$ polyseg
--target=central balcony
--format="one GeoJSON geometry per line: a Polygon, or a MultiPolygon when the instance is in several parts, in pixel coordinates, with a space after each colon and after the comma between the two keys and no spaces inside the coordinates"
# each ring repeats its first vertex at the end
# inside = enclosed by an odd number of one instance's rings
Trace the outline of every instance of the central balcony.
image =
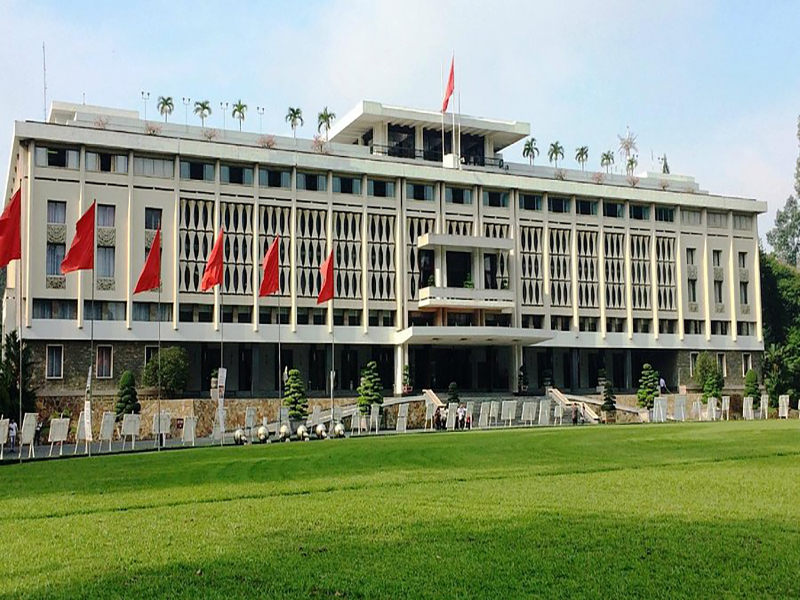
{"type": "Polygon", "coordinates": [[[478,250],[511,251],[514,247],[514,240],[506,238],[493,238],[481,236],[473,236],[429,233],[418,236],[417,243],[418,249],[426,249],[433,248],[437,246],[455,250],[471,251],[478,250]]]}
{"type": "Polygon", "coordinates": [[[500,311],[513,310],[515,302],[514,293],[509,290],[437,287],[431,286],[420,289],[419,308],[434,308],[467,309],[473,310],[478,309],[498,310],[500,311]]]}

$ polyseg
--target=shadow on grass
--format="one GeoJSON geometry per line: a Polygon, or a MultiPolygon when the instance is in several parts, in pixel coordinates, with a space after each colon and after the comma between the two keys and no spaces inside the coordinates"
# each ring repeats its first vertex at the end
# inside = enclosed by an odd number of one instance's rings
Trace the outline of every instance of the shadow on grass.
{"type": "Polygon", "coordinates": [[[15,596],[91,597],[191,597],[302,596],[380,597],[491,596],[605,597],[744,596],[797,597],[800,592],[797,577],[800,537],[797,525],[763,520],[699,521],[671,517],[634,520],[600,514],[569,515],[561,511],[522,515],[519,520],[494,520],[490,516],[414,524],[395,530],[382,524],[379,531],[358,525],[342,532],[313,528],[267,540],[253,531],[249,542],[208,552],[215,558],[188,560],[167,554],[164,563],[157,567],[126,566],[115,572],[105,565],[82,565],[89,573],[69,571],[65,579],[59,576],[35,583],[7,579],[0,586],[15,596]]]}

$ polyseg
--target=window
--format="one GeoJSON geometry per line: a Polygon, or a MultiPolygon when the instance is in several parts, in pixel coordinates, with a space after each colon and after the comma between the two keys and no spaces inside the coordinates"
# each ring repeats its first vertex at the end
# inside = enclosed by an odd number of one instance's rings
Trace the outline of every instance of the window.
{"type": "Polygon", "coordinates": [[[301,190],[314,191],[318,191],[323,192],[327,190],[327,177],[323,174],[299,172],[297,174],[297,188],[301,190]]]}
{"type": "Polygon", "coordinates": [[[686,250],[686,259],[687,265],[695,265],[696,248],[687,247],[686,250]]]}
{"type": "Polygon", "coordinates": [[[719,371],[723,377],[727,377],[726,355],[723,353],[717,353],[716,356],[717,362],[717,366],[719,371]]]}
{"type": "Polygon", "coordinates": [[[113,346],[98,346],[97,351],[96,374],[96,379],[109,379],[113,377],[113,346]]]}
{"type": "Polygon", "coordinates": [[[145,207],[145,230],[155,230],[160,229],[162,220],[162,210],[158,208],[149,208],[145,207]]]}
{"type": "Polygon", "coordinates": [[[688,301],[692,303],[697,303],[697,283],[695,279],[689,279],[687,283],[687,289],[688,301]]]}
{"type": "Polygon", "coordinates": [[[86,152],[86,170],[94,172],[107,172],[124,174],[128,172],[128,155],[119,155],[107,153],[91,152],[86,152]]]}
{"type": "Polygon", "coordinates": [[[665,222],[674,222],[674,209],[667,207],[656,207],[655,211],[655,215],[656,221],[665,222]]]}
{"type": "Polygon", "coordinates": [[[134,157],[134,174],[140,176],[172,179],[174,176],[174,161],[171,159],[145,157],[134,157]]]}
{"type": "Polygon", "coordinates": [[[675,334],[677,327],[677,319],[659,319],[658,321],[659,333],[664,334],[675,334]]]}
{"type": "Polygon", "coordinates": [[[700,320],[688,320],[684,320],[684,333],[688,335],[700,335],[704,334],[704,321],[700,320]]]}
{"type": "Polygon", "coordinates": [[[737,334],[740,336],[755,336],[755,322],[737,321],[737,334]]]}
{"type": "Polygon", "coordinates": [[[603,213],[604,217],[613,218],[624,218],[624,205],[623,203],[604,201],[603,204],[603,213]]]}
{"type": "Polygon", "coordinates": [[[291,171],[259,168],[259,186],[263,187],[282,188],[288,189],[291,188],[291,171]]]}
{"type": "Polygon", "coordinates": [[[361,177],[335,176],[333,178],[333,192],[336,193],[356,195],[361,195],[361,177]]]}
{"type": "Polygon", "coordinates": [[[158,346],[145,346],[145,357],[144,364],[146,367],[148,363],[157,356],[158,350],[158,346]]]}
{"type": "Polygon", "coordinates": [[[395,198],[395,183],[391,181],[368,179],[368,195],[376,197],[382,197],[395,198]]]}
{"type": "Polygon", "coordinates": [[[606,322],[606,326],[607,332],[614,333],[622,333],[625,331],[626,321],[624,318],[618,317],[607,317],[606,322]]]}
{"type": "Polygon", "coordinates": [[[221,167],[220,174],[221,182],[225,183],[243,185],[252,185],[253,181],[253,168],[251,167],[238,165],[223,165],[221,167]]]}
{"type": "Polygon", "coordinates": [[[752,364],[752,355],[749,353],[742,353],[742,376],[745,377],[748,371],[753,368],[752,364]]]}
{"type": "Polygon", "coordinates": [[[633,333],[650,333],[652,321],[651,319],[637,318],[633,318],[633,333]]]}
{"type": "Polygon", "coordinates": [[[749,305],[749,286],[748,282],[740,282],[739,286],[740,296],[740,305],[749,305]]]}
{"type": "Polygon", "coordinates": [[[111,205],[99,204],[97,207],[97,227],[115,227],[115,206],[111,205]]]}
{"type": "Polygon", "coordinates": [[[519,199],[519,208],[523,210],[540,211],[542,210],[542,196],[538,194],[520,194],[519,199]]]}
{"type": "Polygon", "coordinates": [[[66,201],[48,200],[47,205],[47,224],[65,224],[66,220],[66,201]]]}
{"type": "Polygon", "coordinates": [[[549,212],[558,213],[570,213],[570,199],[565,197],[552,196],[548,196],[548,208],[549,212]]]}
{"type": "Polygon", "coordinates": [[[52,167],[72,169],[79,169],[80,155],[78,150],[61,148],[53,148],[37,147],[35,150],[35,164],[39,167],[52,167]]]}
{"type": "Polygon", "coordinates": [[[61,264],[64,259],[66,248],[65,244],[59,243],[47,243],[46,252],[46,276],[62,276],[61,268],[61,264]]]}
{"type": "Polygon", "coordinates": [[[599,319],[596,317],[579,317],[579,331],[584,332],[598,332],[598,327],[599,319]]]}
{"type": "Polygon", "coordinates": [[[681,221],[683,225],[697,226],[701,226],[701,220],[702,212],[697,210],[681,209],[681,221]]]}
{"type": "Polygon", "coordinates": [[[726,213],[713,212],[709,211],[707,214],[707,223],[709,228],[723,228],[727,227],[727,217],[726,213]]]}
{"type": "Polygon", "coordinates": [[[160,318],[161,322],[168,322],[172,320],[172,304],[163,302],[160,306],[160,316],[159,313],[159,303],[133,302],[132,307],[132,320],[138,322],[157,322],[160,318]]]}
{"type": "Polygon", "coordinates": [[[720,250],[713,250],[712,253],[712,266],[715,267],[721,267],[722,251],[720,250]]]}
{"type": "Polygon", "coordinates": [[[77,302],[72,300],[33,299],[33,319],[40,319],[75,320],[77,317],[77,302]]]}
{"type": "Polygon", "coordinates": [[[738,262],[739,268],[743,269],[747,267],[747,252],[739,252],[738,255],[738,262]]]}
{"type": "Polygon", "coordinates": [[[63,346],[59,345],[48,345],[46,349],[46,379],[63,379],[63,346]]]}
{"type": "Polygon", "coordinates": [[[753,223],[753,219],[752,215],[734,214],[733,217],[733,225],[734,229],[746,231],[752,230],[753,223]]]}
{"type": "Polygon", "coordinates": [[[445,199],[446,203],[468,205],[472,203],[471,196],[471,190],[466,188],[445,187],[445,199]]]}
{"type": "Polygon", "coordinates": [[[570,331],[571,327],[571,317],[567,316],[551,316],[551,329],[557,331],[570,331]]]}
{"type": "Polygon", "coordinates": [[[483,190],[483,205],[493,207],[509,207],[509,196],[508,192],[492,190],[483,190]]]}
{"type": "Polygon", "coordinates": [[[698,358],[699,358],[699,352],[690,352],[690,377],[693,377],[696,370],[698,358]]]}
{"type": "Polygon", "coordinates": [[[97,276],[103,278],[113,278],[115,275],[115,247],[99,246],[97,248],[97,276]]]}
{"type": "Polygon", "coordinates": [[[720,281],[714,281],[714,293],[715,303],[719,304],[723,304],[723,283],[720,281]]]}
{"type": "Polygon", "coordinates": [[[650,216],[649,207],[647,206],[635,204],[631,204],[629,207],[629,218],[636,220],[649,220],[650,216]]]}
{"type": "Polygon", "coordinates": [[[597,201],[581,199],[576,200],[576,213],[582,215],[597,215],[597,201]]]}
{"type": "Polygon", "coordinates": [[[433,185],[418,183],[407,183],[407,188],[406,192],[409,199],[421,201],[433,201],[434,197],[434,187],[433,185]]]}
{"type": "Polygon", "coordinates": [[[88,300],[84,302],[84,309],[85,319],[89,320],[104,321],[124,321],[126,316],[126,303],[119,301],[105,301],[95,300],[94,302],[88,300]]]}
{"type": "Polygon", "coordinates": [[[528,329],[543,329],[543,319],[544,319],[543,315],[538,315],[522,314],[522,327],[528,329]]]}
{"type": "Polygon", "coordinates": [[[195,180],[200,181],[213,182],[215,178],[215,168],[214,164],[194,161],[188,161],[182,160],[180,163],[180,178],[186,180],[195,180]]]}
{"type": "Polygon", "coordinates": [[[729,321],[724,321],[715,320],[711,322],[711,335],[728,335],[729,321]]]}

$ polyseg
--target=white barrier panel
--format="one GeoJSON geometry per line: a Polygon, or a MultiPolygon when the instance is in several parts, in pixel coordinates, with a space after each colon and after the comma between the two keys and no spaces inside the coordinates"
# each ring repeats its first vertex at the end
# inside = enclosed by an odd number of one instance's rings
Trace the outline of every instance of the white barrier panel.
{"type": "Polygon", "coordinates": [[[779,395],[779,407],[778,418],[788,419],[789,411],[789,395],[779,395]]]}
{"type": "Polygon", "coordinates": [[[496,426],[498,424],[498,420],[500,415],[500,402],[496,401],[490,401],[489,421],[491,426],[491,421],[494,420],[496,426]]]}
{"type": "Polygon", "coordinates": [[[452,402],[448,404],[447,412],[446,425],[446,429],[450,431],[455,430],[458,404],[452,402]]]}
{"type": "Polygon", "coordinates": [[[530,401],[523,402],[521,418],[522,422],[528,426],[532,425],[535,418],[535,402],[530,401]]]}
{"type": "Polygon", "coordinates": [[[748,396],[743,399],[743,418],[746,420],[754,420],[753,405],[754,401],[753,397],[748,396]]]}
{"type": "Polygon", "coordinates": [[[694,401],[692,410],[693,418],[698,421],[703,421],[703,408],[702,401],[698,399],[694,401]]]}
{"type": "Polygon", "coordinates": [[[730,420],[730,396],[722,396],[721,401],[721,418],[726,420],[730,420]]]}
{"type": "Polygon", "coordinates": [[[375,433],[377,434],[379,430],[380,420],[380,413],[381,405],[376,403],[371,405],[370,422],[369,430],[371,431],[374,425],[375,433]]]}
{"type": "Polygon", "coordinates": [[[478,424],[479,428],[484,429],[489,427],[489,423],[490,405],[488,402],[482,402],[480,407],[479,418],[479,422],[478,424]]]}
{"type": "Polygon", "coordinates": [[[667,399],[657,398],[654,400],[653,415],[653,423],[666,423],[667,403],[667,399]]]}
{"type": "Polygon", "coordinates": [[[405,433],[407,429],[407,425],[408,411],[409,406],[408,403],[402,403],[398,408],[398,413],[396,425],[396,432],[401,433],[405,433]]]}
{"type": "Polygon", "coordinates": [[[131,439],[132,448],[135,449],[135,439],[140,435],[141,421],[141,416],[138,414],[124,414],[123,417],[121,433],[123,441],[123,449],[124,451],[127,438],[130,437],[131,439]]]}
{"type": "Polygon", "coordinates": [[[49,456],[52,456],[52,453],[54,444],[59,444],[59,456],[63,455],[63,444],[67,439],[69,431],[70,419],[68,418],[56,418],[51,420],[48,442],[51,443],[49,456]]]}
{"type": "Polygon", "coordinates": [[[759,419],[768,419],[768,414],[769,396],[765,394],[761,396],[759,411],[759,419]]]}
{"type": "Polygon", "coordinates": [[[707,404],[707,421],[716,421],[718,417],[717,412],[717,399],[709,397],[707,404]]]}
{"type": "Polygon", "coordinates": [[[8,432],[10,421],[10,419],[0,419],[0,460],[2,460],[4,448],[8,441],[8,432]]]}
{"type": "Polygon", "coordinates": [[[434,403],[430,402],[426,402],[425,428],[427,430],[429,423],[432,430],[434,427],[434,420],[436,407],[434,403]]]}
{"type": "Polygon", "coordinates": [[[675,401],[674,414],[674,420],[682,422],[686,420],[686,396],[682,395],[678,395],[675,401]]]}
{"type": "Polygon", "coordinates": [[[550,399],[545,399],[540,401],[539,408],[539,425],[550,425],[550,399]]]}
{"type": "Polygon", "coordinates": [[[251,432],[256,424],[256,407],[247,407],[245,415],[245,429],[251,432]]]}
{"type": "Polygon", "coordinates": [[[28,457],[31,458],[35,457],[34,444],[34,440],[38,414],[36,413],[25,413],[20,436],[20,457],[21,455],[23,446],[27,444],[29,447],[29,452],[28,457]]]}
{"type": "Polygon", "coordinates": [[[100,448],[102,450],[102,442],[107,441],[108,443],[108,450],[111,451],[111,443],[113,438],[115,419],[115,414],[112,412],[103,412],[99,434],[100,448]]]}
{"type": "Polygon", "coordinates": [[[183,444],[190,443],[194,446],[196,438],[196,429],[197,417],[188,416],[184,420],[184,425],[182,433],[182,440],[183,444]]]}
{"type": "Polygon", "coordinates": [[[560,402],[556,402],[554,406],[554,411],[553,424],[563,425],[563,412],[564,406],[560,402]]]}
{"type": "Polygon", "coordinates": [[[157,447],[159,444],[158,436],[162,437],[160,445],[162,447],[166,445],[166,436],[169,435],[171,428],[171,414],[167,411],[163,411],[159,414],[153,414],[153,423],[152,430],[157,447]]]}
{"type": "Polygon", "coordinates": [[[506,426],[510,426],[516,417],[517,401],[511,400],[503,401],[502,408],[502,420],[506,421],[506,426]]]}

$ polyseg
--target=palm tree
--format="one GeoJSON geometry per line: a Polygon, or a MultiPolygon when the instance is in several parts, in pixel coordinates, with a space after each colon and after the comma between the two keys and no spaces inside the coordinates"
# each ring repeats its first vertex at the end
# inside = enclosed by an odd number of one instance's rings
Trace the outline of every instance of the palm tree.
{"type": "Polygon", "coordinates": [[[537,143],[535,138],[531,137],[525,142],[522,153],[524,158],[529,158],[530,165],[533,166],[534,160],[539,154],[539,150],[536,144],[537,143]]]}
{"type": "Polygon", "coordinates": [[[636,145],[636,134],[632,133],[627,126],[626,129],[626,133],[625,137],[617,135],[620,143],[619,148],[620,155],[625,157],[627,161],[633,153],[638,152],[638,149],[636,145]]]}
{"type": "Polygon", "coordinates": [[[159,112],[164,118],[166,123],[169,115],[171,115],[174,109],[174,104],[172,96],[159,96],[157,103],[157,108],[159,112]]]}
{"type": "Polygon", "coordinates": [[[336,118],[336,114],[328,110],[327,105],[318,115],[318,131],[319,133],[324,126],[325,130],[325,140],[328,141],[328,134],[333,122],[336,118]]]}
{"type": "Polygon", "coordinates": [[[587,162],[589,153],[588,146],[582,146],[576,149],[575,159],[581,166],[583,172],[585,164],[587,162]]]}
{"type": "Polygon", "coordinates": [[[296,130],[298,126],[302,126],[304,122],[302,115],[302,108],[297,108],[289,107],[285,118],[286,122],[289,122],[293,131],[293,135],[296,140],[296,130]]]}
{"type": "Polygon", "coordinates": [[[608,174],[610,171],[610,167],[614,162],[614,152],[610,150],[601,154],[601,167],[605,167],[608,174]]]}
{"type": "Polygon", "coordinates": [[[626,168],[629,175],[632,175],[638,164],[638,160],[636,156],[632,156],[627,159],[626,168]]]}
{"type": "Polygon", "coordinates": [[[198,115],[201,119],[202,126],[205,127],[205,120],[212,112],[210,101],[206,100],[201,101],[196,101],[194,105],[194,113],[198,115]]]}
{"type": "Polygon", "coordinates": [[[548,152],[548,156],[550,163],[554,162],[557,169],[558,167],[558,158],[564,159],[564,149],[562,145],[557,141],[552,143],[551,142],[548,152]]]}
{"type": "Polygon", "coordinates": [[[248,106],[239,99],[233,106],[232,113],[232,117],[239,120],[239,126],[240,132],[242,129],[242,125],[248,106]]]}

